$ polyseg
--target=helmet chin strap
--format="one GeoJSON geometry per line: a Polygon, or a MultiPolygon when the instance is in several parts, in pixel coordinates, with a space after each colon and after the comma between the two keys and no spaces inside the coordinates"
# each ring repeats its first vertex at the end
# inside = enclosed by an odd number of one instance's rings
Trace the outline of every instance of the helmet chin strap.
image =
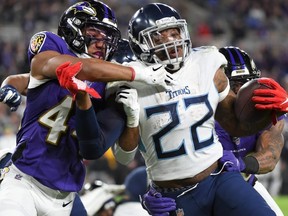
{"type": "Polygon", "coordinates": [[[144,52],[140,54],[140,58],[142,61],[146,63],[151,64],[155,63],[154,59],[153,58],[154,52],[155,54],[155,49],[151,49],[147,52],[144,52]]]}
{"type": "Polygon", "coordinates": [[[175,72],[179,71],[184,64],[184,62],[180,62],[178,63],[170,64],[166,65],[165,69],[169,72],[171,73],[175,73],[175,72]]]}

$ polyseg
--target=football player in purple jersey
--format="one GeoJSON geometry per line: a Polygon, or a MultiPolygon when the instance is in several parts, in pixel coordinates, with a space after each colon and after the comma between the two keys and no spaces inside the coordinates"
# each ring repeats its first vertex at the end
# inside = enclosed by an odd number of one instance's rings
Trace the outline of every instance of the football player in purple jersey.
{"type": "MultiPolygon", "coordinates": [[[[0,195],[1,208],[0,214],[7,215],[70,215],[75,195],[82,187],[85,176],[85,168],[82,162],[82,158],[93,159],[100,157],[115,141],[125,128],[126,117],[115,109],[111,108],[106,116],[113,118],[113,124],[110,124],[110,136],[102,137],[106,143],[91,151],[85,142],[78,143],[75,131],[75,112],[79,111],[75,108],[73,98],[68,90],[61,87],[56,75],[56,69],[63,64],[73,64],[80,61],[82,66],[76,77],[81,80],[86,80],[91,82],[73,83],[81,89],[91,93],[97,99],[93,99],[96,109],[102,109],[106,81],[124,80],[131,81],[137,81],[154,85],[166,86],[167,74],[164,70],[153,71],[153,67],[143,71],[136,67],[128,67],[107,62],[112,56],[117,46],[120,35],[114,13],[107,5],[99,1],[90,0],[76,3],[67,9],[63,14],[60,20],[57,35],[51,32],[45,31],[37,33],[31,38],[28,53],[31,71],[29,75],[29,82],[27,92],[27,105],[21,122],[21,126],[17,134],[17,145],[12,157],[12,163],[1,184],[0,195]]],[[[2,91],[13,92],[12,86],[2,85],[2,91]]],[[[4,97],[4,103],[10,97],[4,97]]],[[[104,122],[111,118],[102,119],[104,122]]]]}
{"type": "MultiPolygon", "coordinates": [[[[254,135],[243,137],[232,137],[222,128],[217,121],[215,125],[216,131],[224,150],[222,158],[220,159],[220,163],[225,164],[226,171],[239,171],[243,173],[243,176],[265,200],[275,213],[278,216],[284,216],[281,210],[274,200],[262,184],[256,178],[255,174],[264,174],[273,171],[280,158],[281,152],[284,145],[284,139],[282,133],[284,125],[284,121],[283,117],[279,117],[277,122],[275,125],[271,125],[268,129],[261,131],[254,135]]],[[[219,50],[226,58],[228,61],[227,67],[225,67],[225,72],[229,80],[231,89],[237,94],[242,85],[249,81],[260,77],[261,73],[257,68],[252,58],[244,51],[236,47],[230,47],[232,46],[220,48],[219,50]]]]}
{"type": "MultiPolygon", "coordinates": [[[[29,81],[29,74],[18,74],[16,75],[11,75],[4,80],[2,84],[4,87],[0,89],[1,90],[0,97],[0,101],[8,105],[11,111],[16,111],[21,102],[21,94],[17,91],[20,91],[23,95],[27,95],[27,89],[29,81]]],[[[132,51],[129,46],[129,43],[127,39],[120,39],[118,43],[117,50],[112,56],[111,61],[119,63],[134,61],[135,57],[132,51]]],[[[85,207],[81,201],[79,195],[77,195],[73,203],[73,207],[71,212],[71,216],[82,216],[87,215],[85,207]]],[[[0,155],[1,160],[0,161],[0,169],[6,167],[10,164],[8,163],[11,158],[11,152],[7,151],[0,155]]],[[[103,100],[99,101],[94,101],[94,108],[97,113],[100,110],[99,107],[104,107],[105,105],[103,100]]],[[[0,180],[5,176],[4,170],[5,171],[9,168],[5,168],[1,173],[2,174],[0,180]]],[[[82,122],[86,123],[86,120],[81,119],[80,124],[82,122]]],[[[98,153],[97,151],[96,155],[101,155],[102,150],[98,153]]],[[[96,82],[91,85],[96,86],[97,82],[96,82]]],[[[83,127],[85,130],[86,128],[84,125],[83,127]]],[[[108,148],[111,143],[106,147],[108,148]]],[[[99,84],[104,84],[103,82],[99,84]]],[[[109,133],[109,130],[106,132],[109,133]]]]}

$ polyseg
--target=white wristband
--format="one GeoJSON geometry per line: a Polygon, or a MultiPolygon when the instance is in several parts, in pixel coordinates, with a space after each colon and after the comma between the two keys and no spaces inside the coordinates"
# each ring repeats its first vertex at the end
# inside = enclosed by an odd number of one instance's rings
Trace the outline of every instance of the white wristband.
{"type": "Polygon", "coordinates": [[[112,148],[113,153],[117,161],[122,164],[125,165],[129,164],[134,158],[136,154],[138,147],[137,147],[131,151],[126,151],[121,148],[118,144],[117,141],[112,148]]]}

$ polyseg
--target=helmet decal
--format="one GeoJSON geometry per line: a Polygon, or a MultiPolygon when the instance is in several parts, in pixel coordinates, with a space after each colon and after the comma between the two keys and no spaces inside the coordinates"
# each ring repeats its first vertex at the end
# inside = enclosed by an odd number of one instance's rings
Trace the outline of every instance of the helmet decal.
{"type": "Polygon", "coordinates": [[[87,15],[95,16],[97,15],[95,10],[92,6],[91,8],[91,4],[87,2],[80,2],[78,3],[77,3],[69,8],[68,9],[66,13],[69,13],[70,11],[74,11],[74,15],[75,14],[79,12],[83,12],[89,14],[87,15]]]}

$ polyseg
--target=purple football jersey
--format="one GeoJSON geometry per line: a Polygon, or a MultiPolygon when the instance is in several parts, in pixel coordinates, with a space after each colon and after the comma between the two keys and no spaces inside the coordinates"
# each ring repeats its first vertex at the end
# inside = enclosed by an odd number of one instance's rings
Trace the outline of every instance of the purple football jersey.
{"type": "MultiPolygon", "coordinates": [[[[79,155],[79,146],[75,131],[75,105],[69,92],[60,86],[57,79],[53,79],[35,88],[28,89],[27,96],[27,105],[21,123],[21,127],[17,135],[17,149],[13,155],[12,159],[14,164],[22,171],[32,176],[44,185],[56,190],[67,191],[79,191],[82,187],[85,176],[85,168],[83,164],[81,155],[79,155]]],[[[49,50],[58,52],[62,54],[75,55],[68,47],[65,41],[54,33],[48,32],[41,32],[34,35],[30,42],[28,53],[29,62],[38,53],[49,50]]],[[[104,98],[105,83],[98,82],[92,85],[104,98]]]]}
{"type": "MultiPolygon", "coordinates": [[[[243,137],[233,137],[228,134],[220,125],[217,121],[215,124],[215,129],[224,150],[230,150],[234,153],[236,157],[244,157],[248,154],[254,151],[255,151],[257,140],[261,134],[263,132],[261,131],[260,131],[254,135],[243,137]]],[[[283,116],[278,117],[278,121],[282,120],[284,118],[284,114],[283,116]]],[[[269,129],[270,125],[266,127],[269,129]]]]}
{"type": "Polygon", "coordinates": [[[254,135],[243,137],[233,137],[228,134],[219,124],[220,123],[216,122],[215,125],[216,132],[222,145],[224,150],[231,150],[237,158],[238,157],[243,157],[247,155],[249,153],[255,150],[256,142],[260,134],[260,132],[254,135]]]}

